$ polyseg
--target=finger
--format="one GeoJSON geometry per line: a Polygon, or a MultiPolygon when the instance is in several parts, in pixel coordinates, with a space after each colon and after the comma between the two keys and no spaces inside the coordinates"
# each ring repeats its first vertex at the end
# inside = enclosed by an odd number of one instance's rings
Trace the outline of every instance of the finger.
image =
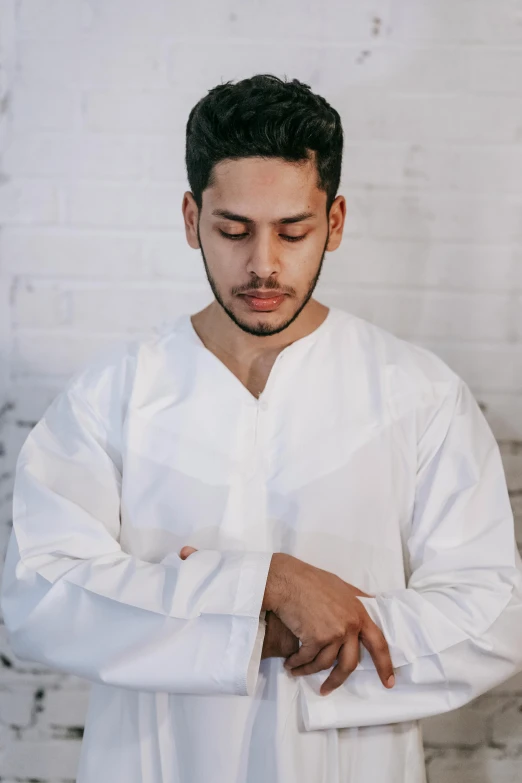
{"type": "Polygon", "coordinates": [[[312,662],[316,656],[322,649],[321,645],[317,643],[310,644],[303,644],[298,651],[287,658],[285,662],[285,668],[290,669],[297,666],[301,666],[312,662]]]}
{"type": "Polygon", "coordinates": [[[306,675],[318,672],[325,669],[329,669],[334,664],[337,657],[340,646],[339,641],[326,646],[320,650],[311,663],[291,668],[291,672],[292,676],[306,675]]]}
{"type": "Polygon", "coordinates": [[[326,695],[344,683],[347,678],[355,669],[359,661],[359,642],[357,634],[351,634],[347,639],[340,649],[337,658],[338,662],[320,688],[320,694],[326,695]]]}
{"type": "Polygon", "coordinates": [[[387,642],[380,628],[369,618],[361,630],[360,637],[363,644],[369,652],[374,662],[377,671],[382,682],[385,687],[389,688],[393,687],[395,680],[393,666],[387,642]]]}
{"type": "Polygon", "coordinates": [[[199,550],[196,550],[198,549],[189,546],[185,546],[181,549],[180,553],[180,557],[184,560],[193,553],[199,550]]]}

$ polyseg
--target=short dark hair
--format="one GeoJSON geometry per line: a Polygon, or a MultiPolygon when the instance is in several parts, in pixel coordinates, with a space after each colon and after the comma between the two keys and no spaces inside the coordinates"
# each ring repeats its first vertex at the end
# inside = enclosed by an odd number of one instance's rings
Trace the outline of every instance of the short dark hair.
{"type": "Polygon", "coordinates": [[[310,150],[314,151],[317,174],[317,187],[327,193],[326,211],[328,215],[339,186],[342,165],[343,133],[340,115],[323,97],[312,92],[310,86],[295,79],[289,82],[270,74],[259,74],[232,84],[232,79],[213,88],[191,109],[186,126],[186,150],[185,161],[189,185],[197,206],[201,211],[203,191],[214,184],[213,168],[220,160],[250,157],[279,158],[289,162],[302,163],[311,159],[310,150]]]}

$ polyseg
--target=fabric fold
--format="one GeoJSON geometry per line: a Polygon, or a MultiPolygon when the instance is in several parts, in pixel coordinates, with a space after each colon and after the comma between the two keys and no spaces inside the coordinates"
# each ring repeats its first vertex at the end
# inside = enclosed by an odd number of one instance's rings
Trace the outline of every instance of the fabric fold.
{"type": "Polygon", "coordinates": [[[359,664],[340,687],[323,697],[318,689],[333,668],[300,678],[303,719],[307,730],[370,725],[419,719],[459,707],[515,674],[522,667],[522,566],[514,542],[514,522],[499,449],[485,417],[464,381],[456,380],[419,436],[415,505],[408,542],[409,556],[413,568],[407,588],[359,598],[388,641],[397,684],[389,690],[382,685],[369,652],[361,644],[359,664]]]}
{"type": "Polygon", "coordinates": [[[110,438],[108,427],[77,392],[67,389],[56,398],[24,442],[18,458],[13,500],[14,530],[9,542],[2,583],[2,608],[12,649],[20,659],[33,661],[98,682],[135,689],[200,694],[222,693],[247,695],[255,690],[265,626],[261,608],[272,552],[200,550],[184,561],[174,552],[164,564],[145,561],[123,551],[118,540],[119,503],[122,477],[103,446],[110,438]]]}

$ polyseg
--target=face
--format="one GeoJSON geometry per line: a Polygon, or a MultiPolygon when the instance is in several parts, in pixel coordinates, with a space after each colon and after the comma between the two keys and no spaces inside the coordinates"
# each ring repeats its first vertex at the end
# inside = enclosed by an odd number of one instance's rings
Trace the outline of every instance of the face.
{"type": "Polygon", "coordinates": [[[345,212],[345,202],[342,196],[337,197],[330,211],[330,216],[326,216],[326,193],[317,188],[314,164],[298,165],[277,159],[243,158],[223,161],[215,166],[215,184],[204,191],[202,209],[199,213],[191,193],[185,193],[183,207],[188,241],[191,247],[200,247],[208,280],[216,300],[234,323],[244,331],[259,336],[275,334],[287,328],[305,308],[311,297],[319,278],[326,250],[334,250],[340,243],[345,212]],[[247,295],[254,292],[269,294],[278,298],[261,301],[247,295]]]}

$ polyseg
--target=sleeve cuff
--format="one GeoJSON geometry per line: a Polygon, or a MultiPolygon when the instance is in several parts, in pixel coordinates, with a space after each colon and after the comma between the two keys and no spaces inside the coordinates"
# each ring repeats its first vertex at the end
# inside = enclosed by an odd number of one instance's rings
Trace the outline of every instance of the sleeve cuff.
{"type": "Polygon", "coordinates": [[[266,622],[265,618],[266,612],[264,611],[260,613],[259,625],[254,645],[247,672],[247,682],[246,684],[248,696],[253,696],[255,692],[258,676],[264,639],[266,630],[266,622]]]}
{"type": "Polygon", "coordinates": [[[266,625],[266,611],[261,609],[272,556],[272,552],[245,552],[238,581],[235,605],[232,620],[232,631],[229,644],[230,662],[238,673],[237,678],[237,694],[252,696],[256,688],[266,625]]]}

